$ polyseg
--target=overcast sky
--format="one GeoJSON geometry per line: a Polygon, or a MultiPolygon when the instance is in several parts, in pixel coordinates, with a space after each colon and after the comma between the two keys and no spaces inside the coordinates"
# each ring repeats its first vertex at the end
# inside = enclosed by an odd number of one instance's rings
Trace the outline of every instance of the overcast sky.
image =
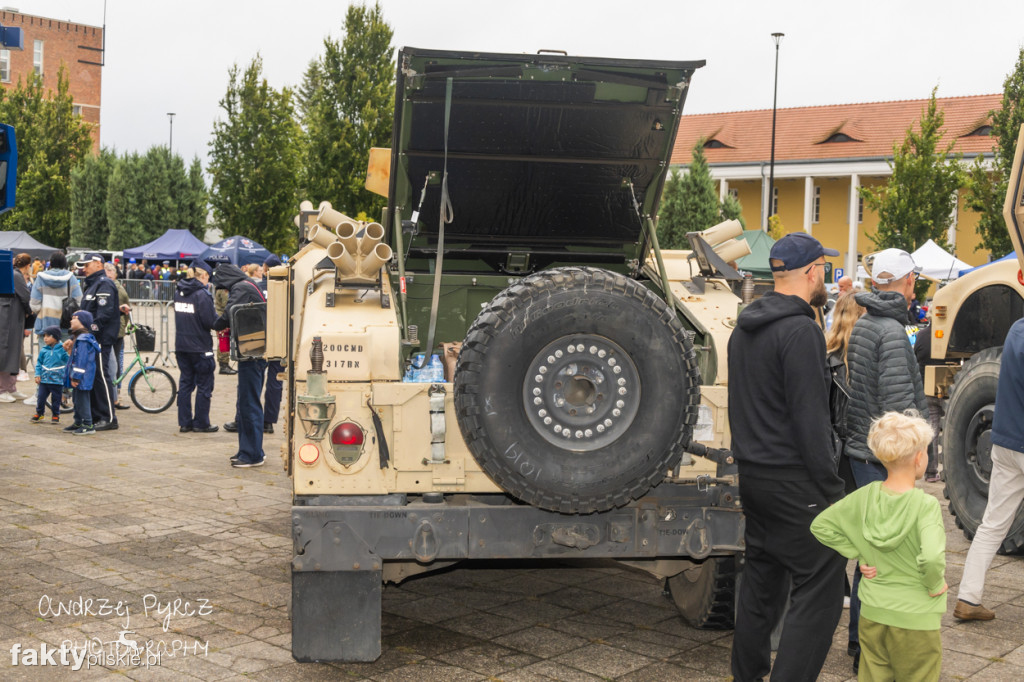
{"type": "MultiPolygon", "coordinates": [[[[733,0],[726,2],[676,0],[380,0],[384,15],[394,32],[393,46],[521,53],[557,48],[574,55],[708,61],[695,75],[685,107],[686,114],[771,108],[775,49],[770,33],[784,32],[779,55],[778,107],[926,98],[937,84],[939,97],[998,93],[1024,42],[1024,0],[953,1],[865,0],[844,3],[825,0],[733,0]]],[[[232,64],[247,65],[257,52],[263,56],[265,76],[274,87],[299,85],[307,64],[322,52],[324,36],[342,37],[347,0],[106,0],[106,63],[102,76],[101,144],[122,151],[142,151],[169,140],[168,112],[174,112],[173,149],[188,161],[197,154],[205,160],[211,130],[232,64]]],[[[99,26],[104,24],[104,0],[13,0],[7,6],[29,14],[99,26]]]]}

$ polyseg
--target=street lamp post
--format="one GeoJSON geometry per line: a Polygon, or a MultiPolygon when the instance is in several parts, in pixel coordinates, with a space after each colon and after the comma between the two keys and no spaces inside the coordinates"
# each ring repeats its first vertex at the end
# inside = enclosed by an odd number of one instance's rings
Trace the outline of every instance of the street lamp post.
{"type": "Polygon", "coordinates": [[[167,114],[169,118],[169,152],[173,152],[173,119],[176,114],[173,112],[168,112],[167,114]]]}
{"type": "Polygon", "coordinates": [[[774,197],[774,174],[775,152],[776,124],[777,94],[779,46],[784,33],[776,32],[771,34],[775,44],[776,52],[774,84],[772,125],[771,152],[769,182],[769,189],[766,212],[767,215],[771,215],[774,197]]]}

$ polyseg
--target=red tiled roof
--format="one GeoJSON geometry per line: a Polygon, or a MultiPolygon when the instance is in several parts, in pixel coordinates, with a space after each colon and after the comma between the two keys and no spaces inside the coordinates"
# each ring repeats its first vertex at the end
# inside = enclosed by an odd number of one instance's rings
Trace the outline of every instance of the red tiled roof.
{"type": "MultiPolygon", "coordinates": [[[[890,157],[895,143],[902,142],[909,127],[917,124],[928,104],[927,99],[777,109],[775,161],[878,157],[890,157]],[[827,138],[837,133],[843,133],[856,141],[824,143],[827,138]]],[[[709,163],[755,163],[770,160],[772,110],[759,110],[683,116],[672,156],[672,164],[689,164],[693,148],[700,137],[717,140],[728,147],[704,149],[709,163]]],[[[937,98],[938,105],[945,115],[943,130],[945,142],[956,139],[955,152],[962,152],[969,159],[981,152],[991,152],[995,142],[989,135],[964,137],[982,125],[991,124],[990,111],[1000,106],[1001,94],[937,98]]]]}

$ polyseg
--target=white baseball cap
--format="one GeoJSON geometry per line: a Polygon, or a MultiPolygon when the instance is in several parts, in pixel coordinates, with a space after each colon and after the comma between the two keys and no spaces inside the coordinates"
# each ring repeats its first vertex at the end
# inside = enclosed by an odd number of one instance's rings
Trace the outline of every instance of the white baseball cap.
{"type": "Polygon", "coordinates": [[[912,255],[901,249],[891,248],[864,257],[865,266],[873,281],[878,284],[887,284],[903,278],[912,272],[919,273],[923,269],[915,264],[912,255]]]}

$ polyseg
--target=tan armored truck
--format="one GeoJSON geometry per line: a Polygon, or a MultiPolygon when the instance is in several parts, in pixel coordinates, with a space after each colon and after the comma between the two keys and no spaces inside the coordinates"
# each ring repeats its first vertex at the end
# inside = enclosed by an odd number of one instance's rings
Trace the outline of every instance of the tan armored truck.
{"type": "Polygon", "coordinates": [[[381,652],[381,586],[472,559],[618,560],[666,579],[684,617],[702,627],[731,627],[736,556],[742,549],[743,523],[725,413],[725,344],[740,302],[726,279],[739,277],[726,263],[745,253],[735,239],[738,223],[691,235],[695,251],[660,254],[653,223],[690,78],[703,62],[634,61],[562,56],[441,52],[406,48],[399,53],[393,149],[372,159],[368,185],[389,197],[382,223],[359,223],[328,205],[305,204],[297,222],[307,242],[288,263],[269,272],[266,356],[285,359],[289,399],[285,464],[293,480],[292,651],[298,661],[373,661],[381,652]]]}
{"type": "MultiPolygon", "coordinates": [[[[1016,256],[994,262],[969,273],[937,291],[932,304],[932,359],[941,363],[925,368],[925,390],[928,395],[946,399],[942,436],[942,456],[946,497],[957,524],[970,539],[981,522],[986,506],[991,469],[991,428],[1002,347],[1010,326],[1024,315],[1024,238],[1024,130],[1023,126],[1019,136],[1003,211],[1016,256]]],[[[1019,511],[1003,546],[1007,552],[1024,548],[1024,512],[1019,511]]]]}

